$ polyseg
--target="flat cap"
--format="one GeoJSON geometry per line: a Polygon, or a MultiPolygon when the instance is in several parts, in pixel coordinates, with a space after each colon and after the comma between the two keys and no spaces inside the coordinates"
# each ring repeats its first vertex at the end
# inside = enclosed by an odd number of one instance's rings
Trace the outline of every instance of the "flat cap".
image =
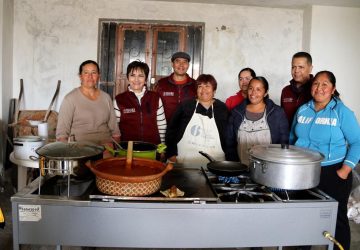
{"type": "Polygon", "coordinates": [[[187,60],[188,60],[189,63],[191,59],[190,55],[185,52],[177,52],[173,54],[171,58],[171,62],[175,62],[173,61],[178,58],[183,58],[187,60]]]}

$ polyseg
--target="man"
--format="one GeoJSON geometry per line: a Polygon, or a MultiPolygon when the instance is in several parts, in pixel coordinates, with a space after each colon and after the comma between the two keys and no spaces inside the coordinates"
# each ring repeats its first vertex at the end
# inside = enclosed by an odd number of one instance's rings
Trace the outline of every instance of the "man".
{"type": "Polygon", "coordinates": [[[187,74],[187,71],[189,67],[190,59],[191,61],[190,55],[184,52],[177,52],[172,55],[171,60],[173,71],[171,75],[164,78],[160,79],[154,88],[155,91],[159,93],[162,99],[164,107],[165,115],[168,124],[179,103],[185,100],[193,98],[196,96],[196,81],[187,74]]]}
{"type": "Polygon", "coordinates": [[[294,54],[292,58],[291,73],[293,78],[290,82],[290,84],[283,88],[281,96],[281,106],[284,110],[286,114],[290,126],[291,126],[293,118],[299,106],[305,103],[311,99],[311,95],[310,93],[313,76],[311,73],[313,67],[312,64],[312,58],[310,54],[306,52],[299,52],[294,54]]]}

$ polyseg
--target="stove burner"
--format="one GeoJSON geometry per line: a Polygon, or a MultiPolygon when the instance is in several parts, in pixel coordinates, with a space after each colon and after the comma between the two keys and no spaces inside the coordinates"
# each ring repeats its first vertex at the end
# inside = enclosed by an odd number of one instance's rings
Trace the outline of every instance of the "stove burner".
{"type": "Polygon", "coordinates": [[[207,176],[208,180],[214,191],[222,202],[248,203],[255,202],[253,203],[272,202],[297,202],[304,201],[327,200],[326,195],[323,195],[321,191],[317,189],[301,190],[289,190],[267,187],[253,182],[248,175],[241,175],[233,177],[217,176],[209,172],[204,170],[204,174],[207,176]]]}

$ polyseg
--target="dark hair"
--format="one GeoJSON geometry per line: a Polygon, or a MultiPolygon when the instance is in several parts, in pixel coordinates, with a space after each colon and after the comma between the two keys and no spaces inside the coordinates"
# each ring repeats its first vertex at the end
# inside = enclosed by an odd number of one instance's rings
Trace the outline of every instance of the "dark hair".
{"type": "MultiPolygon", "coordinates": [[[[336,79],[335,75],[330,71],[325,70],[321,71],[320,71],[317,73],[316,74],[313,81],[315,81],[315,80],[318,76],[323,74],[327,76],[327,77],[334,87],[336,87],[336,79]]],[[[339,99],[340,93],[335,89],[333,96],[339,99]]]]}
{"type": "Polygon", "coordinates": [[[145,75],[145,82],[148,78],[149,72],[149,66],[144,62],[139,61],[141,60],[137,60],[132,62],[127,66],[127,72],[126,74],[127,78],[129,77],[130,73],[134,71],[139,69],[143,71],[145,75]]]}
{"type": "Polygon", "coordinates": [[[79,75],[82,73],[82,69],[85,65],[90,64],[94,64],[97,68],[97,69],[100,74],[100,69],[98,63],[92,60],[87,60],[83,62],[82,62],[79,67],[79,75]]]}
{"type": "Polygon", "coordinates": [[[268,99],[269,97],[269,93],[268,94],[269,87],[268,81],[267,81],[265,77],[260,76],[256,76],[250,80],[249,85],[250,85],[253,80],[257,80],[261,82],[265,90],[265,93],[268,93],[264,98],[264,99],[268,99]]]}
{"type": "Polygon", "coordinates": [[[312,58],[310,54],[306,52],[298,52],[294,54],[292,58],[292,59],[297,58],[306,58],[308,64],[311,65],[312,65],[312,58]]]}
{"type": "Polygon", "coordinates": [[[215,78],[210,74],[201,74],[201,76],[200,74],[196,80],[196,85],[198,88],[198,85],[203,84],[210,83],[208,84],[212,85],[214,91],[215,90],[217,89],[217,82],[215,78]]]}
{"type": "Polygon", "coordinates": [[[245,68],[241,69],[238,75],[238,79],[240,79],[240,74],[245,71],[249,71],[252,77],[252,78],[256,77],[256,74],[254,70],[250,68],[246,67],[248,68],[245,68]]]}

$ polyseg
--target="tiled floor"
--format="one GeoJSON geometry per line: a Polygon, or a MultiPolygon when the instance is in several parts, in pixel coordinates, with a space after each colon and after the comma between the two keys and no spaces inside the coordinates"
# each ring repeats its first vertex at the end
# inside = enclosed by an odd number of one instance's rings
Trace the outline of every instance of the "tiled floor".
{"type": "MultiPolygon", "coordinates": [[[[8,170],[6,172],[6,176],[1,178],[0,183],[0,206],[5,216],[6,224],[4,229],[0,229],[0,250],[9,250],[13,248],[12,239],[12,233],[11,210],[11,205],[10,198],[14,193],[15,191],[12,184],[11,185],[11,180],[17,180],[13,173],[8,170]],[[1,191],[1,186],[3,188],[1,191]]],[[[351,222],[351,229],[352,235],[351,250],[360,250],[360,225],[351,222]]],[[[57,248],[53,246],[22,246],[20,250],[52,250],[57,248]]],[[[91,249],[96,249],[92,248],[70,247],[63,247],[62,250],[70,250],[91,249]]],[[[97,250],[114,250],[115,248],[96,248],[97,250]]],[[[325,247],[313,247],[312,250],[320,250],[325,249],[325,247]]],[[[264,250],[272,250],[277,248],[264,248],[264,250]]],[[[116,248],[117,249],[124,249],[122,248],[116,248]]],[[[244,250],[246,248],[240,248],[244,250]]]]}

